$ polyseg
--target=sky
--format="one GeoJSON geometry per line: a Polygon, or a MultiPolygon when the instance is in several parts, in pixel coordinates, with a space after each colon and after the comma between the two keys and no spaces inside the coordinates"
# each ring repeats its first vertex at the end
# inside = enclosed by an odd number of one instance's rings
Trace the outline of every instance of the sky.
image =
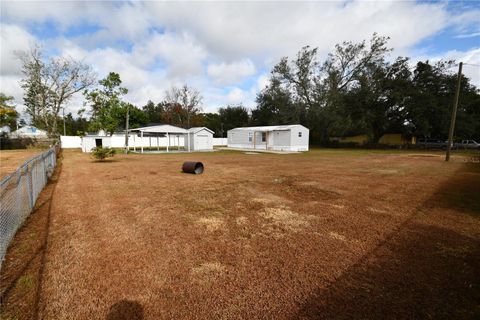
{"type": "MultiPolygon", "coordinates": [[[[400,55],[411,57],[412,61],[450,59],[480,65],[480,1],[387,1],[255,2],[181,2],[33,1],[1,1],[0,5],[1,28],[0,87],[2,92],[14,97],[19,111],[25,110],[22,101],[23,92],[20,87],[21,65],[14,52],[27,50],[38,43],[48,56],[65,56],[82,61],[92,67],[100,79],[112,71],[119,73],[125,87],[130,90],[124,99],[138,106],[144,106],[148,100],[161,101],[166,90],[175,85],[187,84],[199,90],[203,96],[203,111],[214,112],[221,106],[240,103],[249,108],[254,108],[256,94],[266,86],[271,68],[284,56],[294,57],[302,46],[317,47],[323,60],[337,42],[369,40],[374,32],[390,37],[389,45],[395,50],[390,54],[392,59],[400,55]]],[[[466,65],[463,72],[480,88],[480,67],[466,65]]],[[[76,113],[83,105],[83,96],[79,94],[67,104],[66,112],[76,113]]]]}

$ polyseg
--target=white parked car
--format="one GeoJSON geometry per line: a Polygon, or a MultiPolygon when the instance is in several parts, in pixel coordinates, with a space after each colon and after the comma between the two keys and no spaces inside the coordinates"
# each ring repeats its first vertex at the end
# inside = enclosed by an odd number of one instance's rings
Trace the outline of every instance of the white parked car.
{"type": "Polygon", "coordinates": [[[480,149],[480,144],[473,140],[462,140],[462,142],[460,143],[456,143],[455,146],[456,147],[459,149],[480,149]]]}

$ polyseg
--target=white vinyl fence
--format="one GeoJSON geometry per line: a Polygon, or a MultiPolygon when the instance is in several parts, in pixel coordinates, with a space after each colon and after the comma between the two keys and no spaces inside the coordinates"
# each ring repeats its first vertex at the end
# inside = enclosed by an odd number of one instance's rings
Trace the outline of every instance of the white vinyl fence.
{"type": "Polygon", "coordinates": [[[82,137],[78,136],[61,136],[61,144],[62,148],[81,148],[82,144],[82,137]]]}
{"type": "MultiPolygon", "coordinates": [[[[166,147],[168,143],[167,137],[143,137],[143,140],[140,136],[129,135],[129,145],[132,149],[134,145],[137,147],[166,147]]],[[[82,148],[82,137],[78,136],[61,136],[61,140],[62,148],[82,148]]],[[[111,135],[111,147],[116,148],[123,148],[125,144],[125,135],[111,135]]],[[[227,146],[227,138],[213,138],[213,146],[227,146]]],[[[176,146],[178,145],[183,146],[183,136],[180,136],[179,139],[175,138],[172,136],[170,140],[170,146],[176,146]]]]}
{"type": "Polygon", "coordinates": [[[213,145],[216,146],[227,146],[227,138],[213,138],[213,145]]]}
{"type": "Polygon", "coordinates": [[[60,148],[57,144],[46,151],[26,161],[18,167],[16,171],[4,177],[0,183],[0,268],[9,244],[18,229],[31,212],[40,193],[53,173],[56,163],[57,154],[60,148]]]}

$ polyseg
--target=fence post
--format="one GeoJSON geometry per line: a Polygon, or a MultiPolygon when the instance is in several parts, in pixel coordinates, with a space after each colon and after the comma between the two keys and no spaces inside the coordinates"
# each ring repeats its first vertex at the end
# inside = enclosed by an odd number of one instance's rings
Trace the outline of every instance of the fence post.
{"type": "MultiPolygon", "coordinates": [[[[28,191],[30,203],[30,210],[32,210],[34,206],[33,191],[33,180],[32,169],[31,171],[28,165],[27,166],[27,170],[28,174],[27,177],[29,181],[28,183],[29,189],[28,191]]],[[[33,165],[32,168],[33,170],[33,165]]]]}

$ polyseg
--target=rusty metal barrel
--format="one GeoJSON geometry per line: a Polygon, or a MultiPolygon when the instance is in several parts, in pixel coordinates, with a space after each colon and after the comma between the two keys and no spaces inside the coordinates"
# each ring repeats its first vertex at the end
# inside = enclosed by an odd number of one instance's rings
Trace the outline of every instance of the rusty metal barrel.
{"type": "Polygon", "coordinates": [[[182,166],[182,170],[184,173],[201,174],[203,173],[204,169],[204,167],[202,163],[201,162],[197,162],[187,161],[188,162],[184,162],[182,166]]]}

